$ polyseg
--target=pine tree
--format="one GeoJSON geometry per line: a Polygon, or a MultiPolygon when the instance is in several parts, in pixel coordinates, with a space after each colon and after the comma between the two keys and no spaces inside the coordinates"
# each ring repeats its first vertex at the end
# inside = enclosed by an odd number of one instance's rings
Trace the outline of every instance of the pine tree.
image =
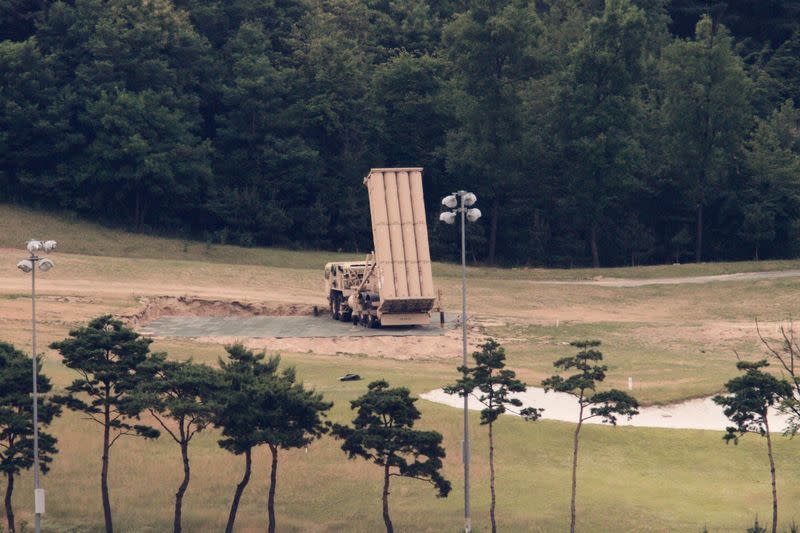
{"type": "Polygon", "coordinates": [[[601,344],[598,340],[573,341],[570,345],[580,349],[576,355],[559,359],[552,364],[561,371],[574,369],[579,372],[566,377],[555,375],[542,381],[542,385],[546,392],[550,390],[570,394],[578,400],[578,417],[573,439],[573,448],[570,525],[570,532],[575,533],[576,521],[577,468],[580,431],[584,422],[593,418],[600,418],[603,422],[616,425],[618,415],[629,419],[638,413],[638,402],[625,392],[615,389],[599,392],[595,391],[597,384],[604,381],[608,367],[604,365],[594,364],[603,360],[603,354],[596,348],[601,344]]]}
{"type": "Polygon", "coordinates": [[[490,508],[490,520],[493,533],[497,531],[495,512],[496,505],[493,425],[503,413],[508,411],[522,416],[524,420],[538,420],[543,410],[532,407],[514,410],[522,406],[522,401],[510,395],[527,391],[525,383],[516,378],[515,372],[505,368],[505,350],[493,339],[489,339],[479,346],[480,350],[473,353],[476,367],[458,367],[458,370],[465,375],[456,384],[444,387],[446,394],[457,394],[461,396],[474,396],[484,407],[481,411],[481,425],[488,425],[489,449],[490,484],[491,501],[490,508]]]}
{"type": "Polygon", "coordinates": [[[442,435],[435,431],[425,431],[413,429],[414,424],[422,415],[414,405],[416,398],[412,398],[408,389],[403,387],[391,388],[386,381],[380,380],[368,384],[368,392],[351,402],[351,408],[358,411],[352,427],[338,424],[333,425],[333,436],[343,441],[342,449],[350,458],[361,457],[383,468],[383,491],[382,496],[383,518],[387,533],[393,533],[394,528],[389,511],[390,477],[399,476],[427,481],[435,487],[439,497],[447,497],[452,485],[439,473],[446,452],[441,445],[442,435]]]}
{"type": "Polygon", "coordinates": [[[756,362],[738,361],[737,368],[745,373],[728,381],[724,386],[729,395],[718,395],[713,398],[714,402],[722,406],[724,413],[735,425],[728,427],[724,439],[726,443],[732,441],[737,445],[739,436],[750,432],[754,432],[766,437],[771,478],[773,512],[772,517],[772,533],[777,533],[778,503],[776,484],[776,473],[769,422],[769,409],[778,405],[785,399],[792,397],[792,388],[788,382],[761,371],[770,364],[765,360],[756,362]]]}
{"type": "MultiPolygon", "coordinates": [[[[22,470],[30,469],[34,463],[33,422],[31,395],[32,391],[31,369],[32,359],[8,343],[0,342],[0,473],[4,474],[7,482],[4,501],[8,533],[16,533],[15,517],[12,505],[12,498],[15,480],[22,470]]],[[[37,390],[40,395],[37,408],[39,425],[43,428],[49,426],[55,418],[61,414],[61,407],[46,396],[52,389],[50,379],[41,372],[41,357],[36,361],[39,368],[37,375],[37,390]]],[[[47,473],[50,464],[58,451],[56,447],[57,439],[47,432],[39,428],[38,438],[40,468],[42,473],[47,473]]]]}
{"type": "Polygon", "coordinates": [[[103,429],[102,448],[101,492],[106,533],[113,533],[113,524],[108,482],[111,447],[123,436],[136,436],[151,439],[159,437],[159,432],[150,426],[134,423],[143,407],[137,402],[132,402],[132,395],[143,376],[140,369],[147,361],[151,339],[144,338],[109,315],[92,319],[87,326],[70,330],[70,337],[49,346],[61,354],[63,364],[81,375],[66,388],[68,395],[57,399],[70,409],[84,414],[88,420],[98,424],[103,429]]]}

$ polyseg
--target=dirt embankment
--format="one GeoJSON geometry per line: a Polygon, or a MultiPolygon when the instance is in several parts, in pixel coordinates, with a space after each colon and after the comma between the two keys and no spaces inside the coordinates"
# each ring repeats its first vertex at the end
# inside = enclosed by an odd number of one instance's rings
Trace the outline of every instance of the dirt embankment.
{"type": "Polygon", "coordinates": [[[128,327],[136,327],[141,326],[163,316],[297,316],[313,314],[315,306],[306,304],[262,303],[234,301],[212,300],[188,296],[161,296],[157,297],[143,297],[139,299],[141,305],[135,312],[118,316],[128,327]]]}

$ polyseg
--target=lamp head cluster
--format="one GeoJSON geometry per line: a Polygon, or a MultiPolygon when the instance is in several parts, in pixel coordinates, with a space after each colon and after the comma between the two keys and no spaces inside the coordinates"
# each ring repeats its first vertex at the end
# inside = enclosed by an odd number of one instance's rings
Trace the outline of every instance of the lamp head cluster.
{"type": "Polygon", "coordinates": [[[25,273],[29,273],[34,269],[36,262],[39,262],[39,267],[41,271],[46,272],[53,268],[55,265],[53,261],[47,258],[40,258],[36,253],[41,252],[49,253],[55,251],[57,247],[57,242],[53,240],[42,241],[36,240],[29,240],[25,246],[30,254],[30,258],[22,260],[17,263],[17,267],[25,273]]]}
{"type": "Polygon", "coordinates": [[[470,192],[464,191],[459,191],[447,196],[442,199],[442,205],[451,210],[445,211],[440,214],[439,220],[447,224],[455,224],[457,213],[464,211],[467,221],[474,222],[481,217],[481,212],[478,208],[469,208],[476,203],[477,199],[476,195],[470,192]]]}

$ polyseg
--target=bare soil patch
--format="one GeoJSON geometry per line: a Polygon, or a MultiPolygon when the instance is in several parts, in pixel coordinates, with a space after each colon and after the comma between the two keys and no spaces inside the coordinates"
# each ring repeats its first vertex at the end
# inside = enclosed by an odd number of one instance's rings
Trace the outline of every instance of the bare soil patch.
{"type": "MultiPolygon", "coordinates": [[[[439,336],[404,336],[293,338],[258,338],[242,339],[231,337],[201,337],[197,341],[225,344],[243,342],[248,348],[273,352],[310,353],[325,355],[362,355],[366,357],[378,357],[401,360],[434,360],[453,359],[455,364],[462,356],[461,329],[452,329],[439,336]]],[[[487,339],[474,330],[469,336],[468,352],[476,351],[478,345],[487,339]]]]}
{"type": "Polygon", "coordinates": [[[315,306],[306,304],[268,303],[257,303],[253,302],[214,300],[188,296],[158,296],[156,297],[139,297],[140,307],[131,313],[120,315],[119,318],[128,326],[135,327],[143,325],[163,316],[293,316],[312,315],[315,306]]]}

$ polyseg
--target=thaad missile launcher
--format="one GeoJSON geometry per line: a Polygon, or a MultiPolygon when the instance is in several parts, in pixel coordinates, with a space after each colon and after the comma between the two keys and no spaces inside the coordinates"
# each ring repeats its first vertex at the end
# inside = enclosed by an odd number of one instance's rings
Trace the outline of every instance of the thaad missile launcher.
{"type": "Polygon", "coordinates": [[[374,249],[363,262],[336,262],[326,264],[324,274],[326,295],[328,299],[332,318],[372,327],[429,324],[436,300],[433,282],[423,193],[421,168],[373,168],[364,180],[369,198],[374,249]]]}

